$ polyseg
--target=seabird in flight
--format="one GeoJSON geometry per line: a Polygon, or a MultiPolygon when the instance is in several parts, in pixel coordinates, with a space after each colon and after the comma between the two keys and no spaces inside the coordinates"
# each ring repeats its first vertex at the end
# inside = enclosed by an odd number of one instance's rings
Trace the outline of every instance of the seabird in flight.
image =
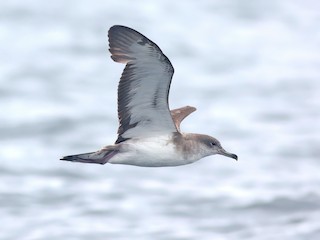
{"type": "Polygon", "coordinates": [[[95,152],[66,156],[61,159],[66,161],[103,164],[107,163],[133,165],[147,167],[154,167],[175,166],[189,164],[209,155],[220,154],[237,160],[237,155],[227,152],[223,148],[218,140],[208,135],[180,132],[180,122],[197,108],[187,106],[169,111],[168,98],[171,81],[174,71],[173,67],[168,59],[157,45],[139,32],[124,26],[115,25],[111,27],[108,33],[111,58],[116,62],[126,64],[118,86],[118,116],[119,120],[118,137],[115,144],[107,146],[95,152]]]}

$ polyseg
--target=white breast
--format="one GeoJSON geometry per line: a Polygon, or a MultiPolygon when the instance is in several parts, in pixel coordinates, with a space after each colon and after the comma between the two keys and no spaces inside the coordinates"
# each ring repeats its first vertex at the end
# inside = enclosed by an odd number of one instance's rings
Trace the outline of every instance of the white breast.
{"type": "Polygon", "coordinates": [[[125,151],[119,153],[109,160],[110,163],[115,164],[123,164],[150,167],[174,166],[187,164],[191,162],[184,159],[182,155],[178,152],[177,152],[175,147],[171,140],[171,136],[164,136],[158,137],[147,138],[136,140],[128,140],[122,143],[120,143],[125,151]]]}

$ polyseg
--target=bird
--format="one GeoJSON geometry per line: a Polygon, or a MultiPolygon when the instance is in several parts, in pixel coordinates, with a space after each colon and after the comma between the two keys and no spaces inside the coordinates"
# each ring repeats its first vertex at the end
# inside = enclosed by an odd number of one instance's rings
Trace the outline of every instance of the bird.
{"type": "Polygon", "coordinates": [[[108,163],[130,165],[144,167],[170,167],[190,164],[210,155],[218,154],[238,160],[237,155],[226,151],[217,139],[208,135],[182,132],[180,128],[181,122],[197,108],[189,106],[169,110],[168,98],[171,82],[174,73],[174,69],[170,61],[155,43],[137,31],[126,26],[114,25],[108,30],[109,50],[113,61],[125,64],[118,86],[118,117],[119,121],[118,136],[114,144],[108,145],[97,151],[87,153],[65,156],[59,160],[86,163],[104,164],[108,163]]]}

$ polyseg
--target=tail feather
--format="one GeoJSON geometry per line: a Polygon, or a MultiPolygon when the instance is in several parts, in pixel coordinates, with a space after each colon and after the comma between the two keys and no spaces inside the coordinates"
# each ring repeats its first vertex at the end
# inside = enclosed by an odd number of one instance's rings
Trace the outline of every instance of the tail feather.
{"type": "Polygon", "coordinates": [[[103,164],[107,163],[109,160],[110,159],[119,152],[118,150],[114,149],[109,150],[107,149],[102,149],[101,151],[95,152],[86,153],[74,155],[65,156],[60,159],[60,160],[76,162],[88,163],[103,164]]]}

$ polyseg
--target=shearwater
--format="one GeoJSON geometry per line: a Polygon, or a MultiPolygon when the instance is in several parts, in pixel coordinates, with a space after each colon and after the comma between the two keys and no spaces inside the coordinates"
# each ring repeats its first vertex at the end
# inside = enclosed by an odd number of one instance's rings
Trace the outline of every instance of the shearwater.
{"type": "Polygon", "coordinates": [[[111,58],[116,62],[126,64],[118,86],[118,116],[119,120],[118,137],[115,144],[106,146],[95,152],[66,156],[61,159],[66,161],[103,164],[107,163],[118,164],[123,164],[147,167],[154,167],[175,166],[189,164],[209,155],[220,154],[237,160],[237,155],[227,152],[223,148],[218,140],[208,135],[180,132],[180,122],[197,108],[187,106],[169,111],[168,98],[171,81],[174,71],[173,67],[168,59],[157,45],[146,37],[133,29],[123,26],[115,25],[109,29],[108,35],[111,58]]]}

